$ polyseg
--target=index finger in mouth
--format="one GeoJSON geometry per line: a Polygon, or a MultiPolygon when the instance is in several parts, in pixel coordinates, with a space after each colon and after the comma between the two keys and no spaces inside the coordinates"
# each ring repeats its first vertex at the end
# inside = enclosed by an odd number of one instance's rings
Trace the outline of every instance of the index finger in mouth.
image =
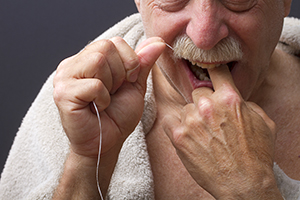
{"type": "Polygon", "coordinates": [[[219,90],[224,87],[231,87],[239,94],[240,94],[237,88],[236,87],[234,82],[230,71],[228,65],[224,64],[223,65],[210,69],[208,69],[208,72],[213,85],[215,91],[219,90]]]}

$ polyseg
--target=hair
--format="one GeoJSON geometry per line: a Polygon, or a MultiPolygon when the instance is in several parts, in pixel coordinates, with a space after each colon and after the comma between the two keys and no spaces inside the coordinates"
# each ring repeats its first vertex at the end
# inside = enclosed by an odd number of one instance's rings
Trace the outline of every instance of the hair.
{"type": "Polygon", "coordinates": [[[219,42],[216,46],[209,50],[204,50],[197,47],[190,38],[190,37],[185,34],[186,35],[179,36],[175,41],[173,46],[175,59],[176,58],[183,58],[192,61],[194,61],[206,63],[214,63],[228,61],[239,60],[242,58],[243,54],[241,47],[238,41],[235,39],[231,37],[225,38],[219,42]]]}

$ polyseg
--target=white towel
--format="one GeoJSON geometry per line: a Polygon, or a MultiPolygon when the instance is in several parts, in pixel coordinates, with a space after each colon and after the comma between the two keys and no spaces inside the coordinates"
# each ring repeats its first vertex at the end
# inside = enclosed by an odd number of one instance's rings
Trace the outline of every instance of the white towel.
{"type": "MultiPolygon", "coordinates": [[[[15,139],[7,160],[6,164],[1,176],[0,185],[0,199],[51,199],[54,191],[58,184],[61,175],[63,171],[64,163],[69,152],[69,143],[61,125],[59,114],[52,97],[54,72],[48,79],[30,108],[23,121],[15,139]]],[[[150,74],[148,81],[147,92],[145,98],[145,110],[141,121],[136,128],[123,145],[115,171],[112,178],[108,193],[108,199],[154,199],[153,178],[146,146],[145,136],[151,128],[154,122],[156,116],[156,112],[154,96],[152,92],[152,79],[150,74]]],[[[145,38],[142,23],[139,14],[135,14],[120,22],[100,36],[96,40],[118,36],[123,37],[133,49],[134,48],[145,38]]],[[[300,196],[299,189],[299,183],[290,179],[275,165],[274,170],[281,190],[286,199],[296,199],[300,196]]],[[[289,43],[296,44],[293,40],[284,40],[285,43],[295,47],[289,43]]],[[[292,36],[299,35],[298,31],[287,38],[296,38],[292,36]]],[[[297,41],[299,45],[300,40],[298,37],[297,41]]],[[[300,23],[297,19],[295,24],[300,23]]]]}
{"type": "Polygon", "coordinates": [[[284,19],[284,24],[282,32],[280,39],[280,41],[278,44],[279,47],[288,53],[296,55],[300,55],[300,20],[296,18],[288,17],[284,19]]]}

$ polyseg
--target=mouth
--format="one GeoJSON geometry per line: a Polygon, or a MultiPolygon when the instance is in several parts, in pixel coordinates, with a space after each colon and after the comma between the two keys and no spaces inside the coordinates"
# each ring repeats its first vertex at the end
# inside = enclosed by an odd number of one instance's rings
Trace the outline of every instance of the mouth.
{"type": "Polygon", "coordinates": [[[184,59],[183,59],[186,63],[188,67],[194,76],[194,77],[200,81],[211,81],[210,78],[209,74],[207,69],[211,69],[216,67],[220,67],[222,65],[227,65],[230,71],[232,71],[237,61],[233,61],[225,63],[226,62],[220,63],[202,63],[191,61],[184,59]]]}

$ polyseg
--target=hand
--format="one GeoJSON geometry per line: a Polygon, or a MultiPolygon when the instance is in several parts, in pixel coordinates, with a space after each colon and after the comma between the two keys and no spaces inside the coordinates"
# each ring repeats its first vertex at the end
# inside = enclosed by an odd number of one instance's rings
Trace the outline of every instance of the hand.
{"type": "Polygon", "coordinates": [[[209,88],[198,88],[193,93],[193,103],[186,105],[181,114],[181,119],[174,116],[166,116],[164,120],[164,129],[177,151],[177,153],[188,171],[198,184],[205,189],[217,199],[263,199],[264,196],[270,199],[280,198],[273,173],[273,165],[275,136],[275,124],[265,113],[260,107],[253,103],[244,101],[235,86],[229,70],[227,66],[223,66],[209,70],[209,72],[215,91],[209,88]]]}
{"type": "Polygon", "coordinates": [[[165,45],[160,38],[151,38],[143,42],[135,51],[122,39],[117,37],[109,40],[103,40],[90,44],[81,52],[61,62],[58,67],[56,75],[54,79],[54,100],[59,110],[63,127],[70,141],[71,151],[79,155],[86,157],[96,158],[98,154],[99,138],[99,127],[96,114],[91,106],[93,100],[96,104],[101,115],[103,137],[102,150],[102,155],[114,149],[119,150],[127,137],[134,129],[138,123],[142,115],[144,103],[144,96],[146,89],[146,80],[150,70],[164,49],[165,45]]]}

